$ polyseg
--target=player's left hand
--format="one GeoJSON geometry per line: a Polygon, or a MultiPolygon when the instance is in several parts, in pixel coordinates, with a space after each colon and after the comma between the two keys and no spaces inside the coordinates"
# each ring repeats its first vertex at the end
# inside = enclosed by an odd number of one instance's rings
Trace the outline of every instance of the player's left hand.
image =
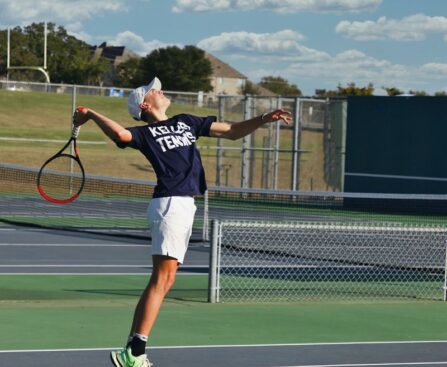
{"type": "Polygon", "coordinates": [[[266,114],[263,119],[263,121],[268,122],[273,122],[277,121],[282,120],[287,124],[290,124],[292,121],[292,115],[289,111],[282,109],[278,109],[266,114]]]}

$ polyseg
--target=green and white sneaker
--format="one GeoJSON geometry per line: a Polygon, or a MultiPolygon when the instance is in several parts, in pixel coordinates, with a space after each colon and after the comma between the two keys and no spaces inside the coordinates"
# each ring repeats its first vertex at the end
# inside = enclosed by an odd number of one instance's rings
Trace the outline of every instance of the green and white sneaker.
{"type": "Polygon", "coordinates": [[[146,354],[136,357],[132,355],[130,347],[117,351],[111,351],[111,359],[116,367],[151,367],[152,365],[149,360],[146,354]]]}

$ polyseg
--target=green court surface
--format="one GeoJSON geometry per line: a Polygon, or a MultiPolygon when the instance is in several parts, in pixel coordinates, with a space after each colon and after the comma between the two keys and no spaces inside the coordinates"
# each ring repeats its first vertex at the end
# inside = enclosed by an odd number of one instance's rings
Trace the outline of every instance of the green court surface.
{"type": "MultiPolygon", "coordinates": [[[[349,301],[248,304],[207,304],[207,275],[178,275],[176,284],[165,302],[150,339],[150,344],[154,346],[195,345],[262,344],[330,342],[440,340],[446,340],[447,304],[441,301],[349,301]]],[[[0,281],[0,350],[25,349],[88,348],[113,347],[122,345],[126,340],[135,304],[148,276],[124,275],[2,275],[0,281]]]]}

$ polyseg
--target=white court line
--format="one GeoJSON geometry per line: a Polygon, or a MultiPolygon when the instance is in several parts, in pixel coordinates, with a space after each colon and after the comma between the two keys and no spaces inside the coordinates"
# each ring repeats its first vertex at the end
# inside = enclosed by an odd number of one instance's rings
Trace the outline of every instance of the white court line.
{"type": "Polygon", "coordinates": [[[276,366],[279,367],[357,367],[380,366],[408,366],[431,365],[447,365],[447,361],[442,361],[444,362],[435,361],[437,362],[407,362],[395,363],[397,362],[389,363],[375,363],[353,364],[342,364],[320,365],[308,365],[288,366],[276,366]]]}
{"type": "MultiPolygon", "coordinates": [[[[421,344],[440,344],[447,343],[447,340],[436,340],[434,341],[403,341],[355,342],[338,342],[316,343],[294,343],[272,344],[253,344],[223,345],[205,345],[183,346],[152,346],[145,348],[150,350],[153,349],[197,349],[204,348],[202,349],[211,348],[251,348],[274,347],[314,346],[323,346],[366,345],[378,345],[421,344]]],[[[0,350],[0,353],[23,353],[46,352],[71,352],[94,351],[104,351],[121,349],[122,347],[93,348],[63,349],[41,349],[19,350],[0,350]]],[[[297,366],[287,366],[290,367],[299,367],[297,366]]],[[[438,362],[442,364],[447,362],[438,362]]]]}
{"type": "Polygon", "coordinates": [[[0,243],[0,247],[12,247],[17,246],[28,247],[146,247],[151,246],[149,243],[145,244],[89,244],[78,243],[68,244],[67,243],[61,244],[50,244],[46,243],[42,244],[34,243],[0,243]]]}
{"type": "MultiPolygon", "coordinates": [[[[74,273],[70,272],[56,273],[21,273],[23,272],[17,273],[0,273],[0,278],[3,276],[63,276],[105,276],[145,276],[149,275],[145,272],[135,273],[131,272],[125,273],[111,273],[107,272],[103,273],[95,272],[97,273],[74,273]]],[[[202,275],[202,276],[207,275],[206,273],[194,272],[187,272],[181,270],[181,269],[177,271],[176,276],[202,275]]],[[[151,265],[148,269],[152,269],[151,265]]]]}
{"type": "MultiPolygon", "coordinates": [[[[72,268],[76,268],[78,267],[83,268],[87,267],[104,268],[129,268],[152,267],[151,264],[130,265],[132,264],[127,265],[119,264],[121,265],[103,264],[69,264],[65,265],[59,264],[49,264],[45,265],[41,264],[1,264],[0,268],[19,268],[23,267],[36,268],[66,268],[64,267],[72,268]]],[[[195,268],[208,268],[208,265],[186,265],[181,267],[182,269],[195,268]]]]}
{"type": "Polygon", "coordinates": [[[127,265],[119,264],[121,265],[103,264],[65,264],[67,265],[59,264],[13,264],[15,265],[7,264],[1,264],[0,268],[20,268],[24,267],[31,268],[83,268],[87,267],[87,268],[91,267],[100,268],[133,268],[148,267],[152,266],[148,264],[132,265],[127,265]]]}

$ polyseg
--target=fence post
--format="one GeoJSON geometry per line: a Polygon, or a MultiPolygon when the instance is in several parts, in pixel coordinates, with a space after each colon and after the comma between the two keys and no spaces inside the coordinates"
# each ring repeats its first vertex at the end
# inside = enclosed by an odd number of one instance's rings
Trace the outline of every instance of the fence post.
{"type": "MultiPolygon", "coordinates": [[[[216,186],[220,187],[221,185],[221,177],[222,159],[223,153],[222,144],[222,140],[221,138],[217,138],[216,160],[216,186]]],[[[223,96],[218,96],[218,121],[225,121],[225,116],[224,111],[225,113],[225,107],[224,103],[225,101],[223,96]]]]}
{"type": "MultiPolygon", "coordinates": [[[[250,141],[248,136],[243,137],[242,147],[241,178],[241,188],[247,188],[249,181],[250,163],[249,154],[249,147],[250,141]]],[[[252,97],[247,94],[245,98],[244,113],[244,120],[248,120],[252,117],[251,114],[252,110],[251,109],[251,105],[252,97]]]]}
{"type": "Polygon", "coordinates": [[[294,114],[293,137],[293,146],[292,169],[292,179],[291,190],[294,191],[298,190],[299,186],[299,167],[300,153],[299,155],[300,143],[300,100],[296,96],[294,104],[294,114]]]}
{"type": "Polygon", "coordinates": [[[218,278],[219,274],[218,264],[219,230],[219,220],[212,220],[211,231],[210,255],[209,260],[209,271],[208,294],[208,302],[213,303],[217,303],[219,300],[218,278]]]}
{"type": "MultiPolygon", "coordinates": [[[[273,184],[273,188],[275,191],[278,187],[278,180],[279,164],[279,160],[280,138],[280,122],[275,123],[275,141],[274,162],[274,171],[273,184]]],[[[281,97],[277,97],[277,104],[276,108],[278,109],[282,108],[282,99],[281,97]]]]}

